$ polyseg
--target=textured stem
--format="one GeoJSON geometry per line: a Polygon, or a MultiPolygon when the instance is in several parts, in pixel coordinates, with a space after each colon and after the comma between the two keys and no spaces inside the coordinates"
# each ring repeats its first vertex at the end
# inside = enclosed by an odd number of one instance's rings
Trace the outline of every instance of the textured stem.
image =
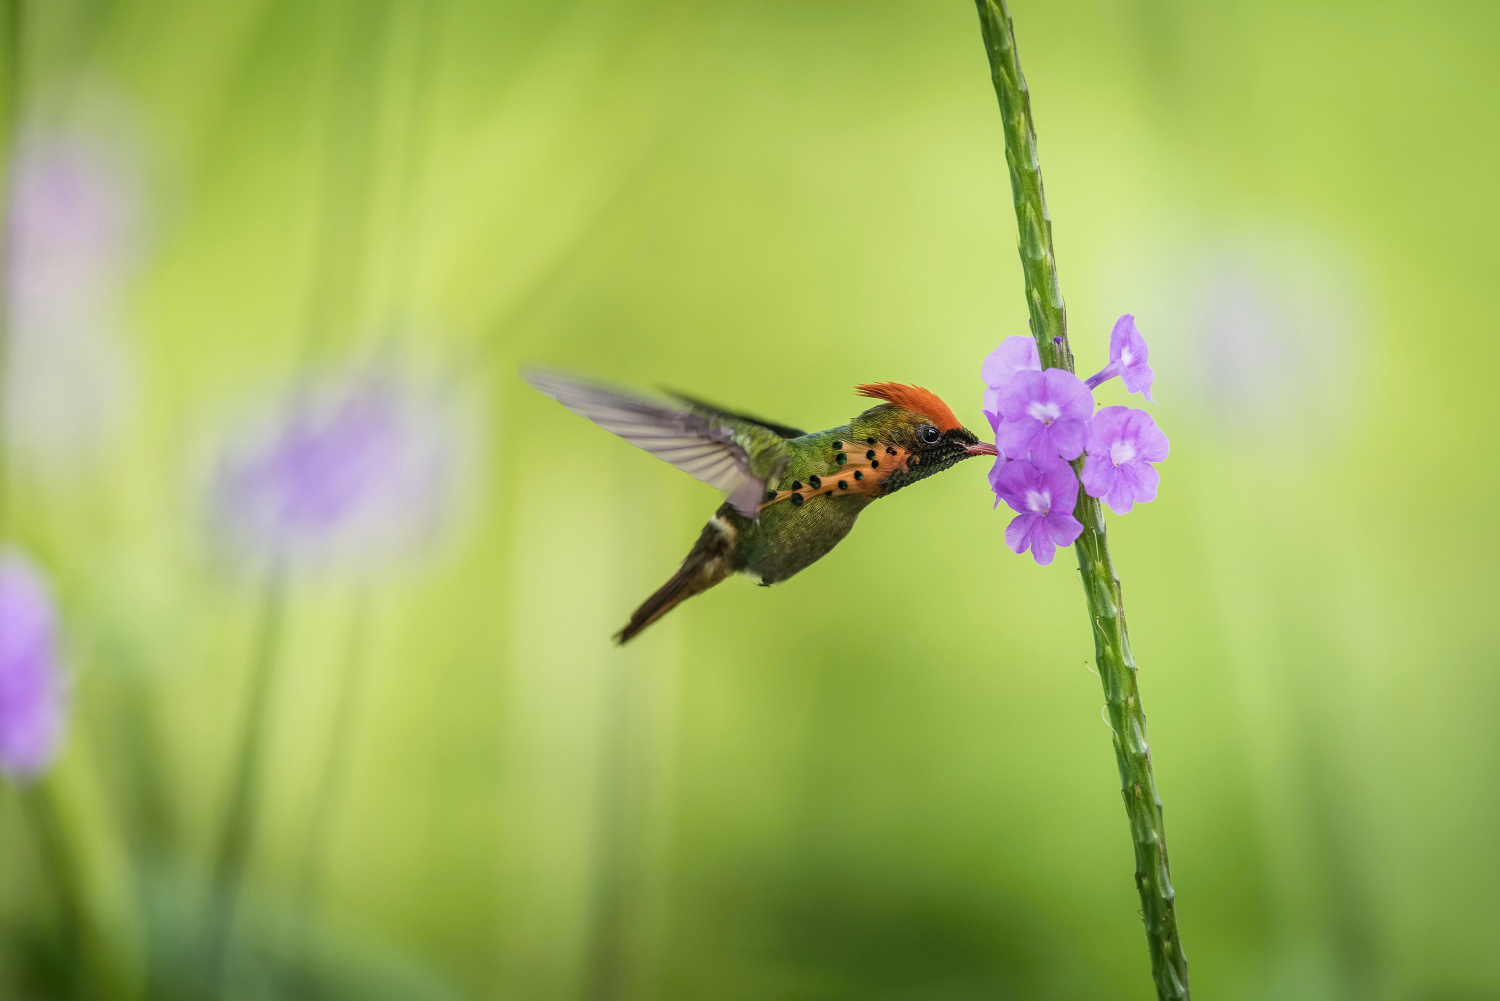
{"type": "MultiPolygon", "coordinates": [[[[1102,682],[1136,859],[1136,877],[1158,998],[1162,1001],[1186,1001],[1190,998],[1186,962],[1179,939],[1160,801],[1154,781],[1146,728],[1126,626],[1120,587],[1107,546],[1106,529],[1100,502],[1081,491],[1074,514],[1084,527],[1075,547],[1094,634],[1097,662],[1102,682]]],[[[1011,19],[1004,0],[975,0],[1001,111],[1031,326],[1044,366],[1075,370],[1066,332],[1066,310],[1059,288],[1028,92],[1019,64],[1011,19]]]]}

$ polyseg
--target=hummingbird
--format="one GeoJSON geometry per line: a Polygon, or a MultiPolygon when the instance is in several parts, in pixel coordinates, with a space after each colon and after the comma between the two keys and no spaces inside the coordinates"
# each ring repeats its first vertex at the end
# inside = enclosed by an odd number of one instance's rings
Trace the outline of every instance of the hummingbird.
{"type": "Polygon", "coordinates": [[[740,572],[767,586],[786,580],[827,554],[851,531],[860,513],[871,503],[973,456],[997,456],[997,449],[965,428],[941,399],[923,387],[888,382],[855,386],[858,396],[879,401],[846,424],[813,433],[716,406],[675,392],[668,403],[601,383],[549,371],[527,370],[522,373],[531,386],[574,412],[691,475],[724,491],[727,495],[671,578],[640,605],[613,639],[623,645],[677,605],[740,572]]]}

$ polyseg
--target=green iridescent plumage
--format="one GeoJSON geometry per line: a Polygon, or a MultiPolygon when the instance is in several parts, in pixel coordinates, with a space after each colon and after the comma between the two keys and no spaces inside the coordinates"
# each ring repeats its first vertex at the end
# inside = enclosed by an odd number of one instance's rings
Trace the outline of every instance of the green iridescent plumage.
{"type": "Polygon", "coordinates": [[[883,400],[842,426],[811,434],[679,396],[671,405],[558,373],[531,371],[525,377],[535,388],[623,438],[726,492],[729,497],[704,527],[697,542],[672,578],[643,604],[616,638],[623,644],[681,601],[740,571],[766,585],[782,582],[825,555],[849,533],[862,510],[876,500],[974,455],[994,455],[994,450],[962,426],[943,402],[925,390],[890,383],[858,387],[863,395],[883,400]]]}

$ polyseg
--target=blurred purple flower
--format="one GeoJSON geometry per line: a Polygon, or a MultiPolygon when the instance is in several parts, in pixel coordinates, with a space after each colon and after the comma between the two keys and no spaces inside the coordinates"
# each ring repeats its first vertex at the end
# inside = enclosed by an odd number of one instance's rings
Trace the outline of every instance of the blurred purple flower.
{"type": "Polygon", "coordinates": [[[33,779],[49,769],[60,747],[66,723],[66,682],[56,652],[56,613],[46,581],[35,565],[13,551],[0,552],[0,771],[14,779],[33,779]]]}
{"type": "Polygon", "coordinates": [[[83,132],[29,130],[21,137],[7,176],[5,233],[5,328],[8,339],[4,394],[7,442],[27,459],[49,469],[66,468],[94,455],[100,444],[117,429],[131,394],[130,366],[119,336],[125,287],[134,270],[140,220],[138,185],[122,148],[83,132]]]}
{"type": "Polygon", "coordinates": [[[981,375],[987,387],[984,399],[984,410],[993,427],[998,425],[999,397],[1000,390],[1018,371],[1041,371],[1038,349],[1030,336],[1016,335],[1006,339],[983,361],[981,375]]]}
{"type": "Polygon", "coordinates": [[[1076,504],[1079,484],[1071,466],[1057,458],[1046,459],[1040,464],[1025,459],[1006,461],[1002,456],[991,469],[990,480],[998,501],[1003,500],[1019,515],[1006,526],[1006,543],[1017,554],[1030,550],[1036,562],[1045,566],[1052,562],[1057,547],[1072,545],[1084,528],[1072,513],[1076,504]]]}
{"type": "Polygon", "coordinates": [[[274,556],[318,562],[359,562],[417,548],[433,540],[450,506],[456,459],[453,429],[438,406],[389,374],[362,374],[296,392],[270,415],[269,422],[226,451],[219,464],[214,493],[218,526],[232,544],[274,556]]]}
{"type": "Polygon", "coordinates": [[[1135,503],[1144,503],[1156,499],[1159,474],[1151,464],[1166,459],[1169,448],[1168,439],[1145,411],[1118,406],[1102,408],[1089,424],[1087,454],[1082,474],[1082,484],[1089,495],[1104,500],[1116,514],[1127,514],[1135,503]]]}
{"type": "Polygon", "coordinates": [[[1129,393],[1141,392],[1149,402],[1155,402],[1150,395],[1150,389],[1154,379],[1154,372],[1147,363],[1149,354],[1146,343],[1136,326],[1133,315],[1124,313],[1117,321],[1111,333],[1110,362],[1106,367],[1088,379],[1085,383],[1090,390],[1118,375],[1129,393]]]}
{"type": "Polygon", "coordinates": [[[1076,376],[1066,370],[1053,368],[1042,371],[1025,369],[1017,371],[999,387],[996,396],[996,420],[991,420],[996,432],[996,446],[1006,458],[1045,460],[1054,458],[1075,459],[1083,452],[1087,421],[1092,414],[1094,405],[1092,394],[1076,376]]]}
{"type": "Polygon", "coordinates": [[[117,149],[92,136],[59,132],[29,134],[22,139],[12,166],[7,194],[6,235],[10,284],[27,298],[52,298],[52,293],[85,293],[98,283],[110,284],[130,267],[139,224],[137,186],[117,149]]]}

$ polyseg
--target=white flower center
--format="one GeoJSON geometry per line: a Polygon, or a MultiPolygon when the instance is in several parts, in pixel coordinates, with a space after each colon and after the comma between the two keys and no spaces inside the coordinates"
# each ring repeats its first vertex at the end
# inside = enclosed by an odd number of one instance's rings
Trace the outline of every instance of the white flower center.
{"type": "Polygon", "coordinates": [[[1049,400],[1044,401],[1036,401],[1029,404],[1027,411],[1030,416],[1049,425],[1062,415],[1058,404],[1049,400]]]}
{"type": "Polygon", "coordinates": [[[1128,463],[1135,459],[1137,453],[1134,444],[1121,438],[1110,444],[1110,456],[1112,463],[1116,466],[1128,463]]]}
{"type": "Polygon", "coordinates": [[[1033,512],[1045,515],[1050,513],[1050,491],[1026,490],[1026,503],[1029,510],[1033,512]]]}
{"type": "Polygon", "coordinates": [[[1133,361],[1133,353],[1129,348],[1122,350],[1120,360],[1122,367],[1129,367],[1133,361]]]}

